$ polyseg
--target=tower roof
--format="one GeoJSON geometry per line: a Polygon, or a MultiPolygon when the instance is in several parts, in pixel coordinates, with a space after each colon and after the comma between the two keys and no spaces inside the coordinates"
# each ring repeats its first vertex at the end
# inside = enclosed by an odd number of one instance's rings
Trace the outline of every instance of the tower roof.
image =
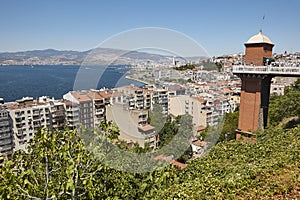
{"type": "Polygon", "coordinates": [[[265,35],[260,31],[259,33],[249,38],[247,42],[244,44],[251,44],[264,43],[271,44],[273,45],[272,41],[265,35]]]}

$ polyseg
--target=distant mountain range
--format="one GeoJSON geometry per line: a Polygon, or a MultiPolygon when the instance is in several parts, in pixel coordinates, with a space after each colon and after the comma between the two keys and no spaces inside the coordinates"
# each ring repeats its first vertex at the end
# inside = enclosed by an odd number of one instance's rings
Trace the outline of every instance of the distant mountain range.
{"type": "Polygon", "coordinates": [[[129,51],[124,50],[105,48],[98,48],[93,50],[83,51],[62,51],[51,49],[42,50],[38,50],[19,52],[10,52],[0,53],[0,65],[79,65],[83,62],[89,64],[138,64],[147,62],[164,63],[168,62],[169,63],[173,62],[171,57],[155,54],[133,51],[127,52],[129,51]]]}

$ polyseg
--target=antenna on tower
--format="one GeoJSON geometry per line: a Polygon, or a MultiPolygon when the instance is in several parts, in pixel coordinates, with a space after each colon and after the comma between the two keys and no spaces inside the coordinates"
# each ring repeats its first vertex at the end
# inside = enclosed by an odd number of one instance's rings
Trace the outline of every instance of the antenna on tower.
{"type": "Polygon", "coordinates": [[[261,28],[260,26],[260,31],[262,34],[262,29],[264,20],[265,18],[265,14],[262,19],[261,28]]]}

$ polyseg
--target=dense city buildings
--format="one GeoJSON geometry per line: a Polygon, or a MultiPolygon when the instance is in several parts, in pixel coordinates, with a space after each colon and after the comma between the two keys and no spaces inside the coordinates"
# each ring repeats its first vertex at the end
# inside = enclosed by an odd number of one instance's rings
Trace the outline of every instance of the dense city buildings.
{"type": "MultiPolygon", "coordinates": [[[[280,67],[285,64],[292,66],[299,66],[300,60],[300,53],[294,53],[272,54],[273,42],[260,32],[252,37],[245,43],[246,49],[246,54],[236,54],[211,58],[209,63],[221,63],[222,68],[218,70],[204,70],[203,60],[189,62],[189,66],[195,63],[197,67],[191,69],[175,70],[176,57],[173,64],[159,63],[148,63],[132,65],[131,69],[128,73],[128,77],[146,82],[150,82],[154,80],[153,84],[147,84],[142,88],[131,85],[108,89],[93,90],[71,91],[63,95],[63,99],[58,100],[47,97],[40,97],[36,99],[25,97],[14,102],[5,102],[0,98],[0,146],[1,155],[9,155],[14,150],[26,150],[26,147],[40,128],[47,127],[51,129],[63,130],[67,128],[72,130],[88,129],[96,129],[100,123],[106,120],[114,121],[120,129],[119,139],[125,141],[129,144],[137,143],[142,147],[148,146],[154,149],[158,148],[159,140],[159,134],[149,123],[149,112],[159,105],[161,114],[165,117],[169,115],[174,118],[180,115],[188,114],[193,117],[194,130],[203,130],[208,126],[214,126],[218,124],[220,117],[225,116],[240,107],[240,96],[242,84],[241,80],[232,73],[233,67],[247,63],[252,66],[260,64],[280,67]],[[256,53],[261,51],[265,53],[256,53]]],[[[284,95],[284,88],[292,84],[295,79],[276,77],[271,80],[270,94],[284,95]]]]}

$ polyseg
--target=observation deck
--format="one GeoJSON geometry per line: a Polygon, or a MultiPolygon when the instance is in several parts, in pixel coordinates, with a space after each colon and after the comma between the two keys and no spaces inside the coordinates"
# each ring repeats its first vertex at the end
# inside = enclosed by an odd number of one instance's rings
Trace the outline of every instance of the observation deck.
{"type": "Polygon", "coordinates": [[[292,64],[294,65],[278,66],[269,65],[267,66],[259,66],[241,65],[237,65],[233,66],[233,71],[232,69],[233,74],[238,75],[268,75],[273,77],[275,76],[294,77],[300,77],[300,64],[292,64]]]}

